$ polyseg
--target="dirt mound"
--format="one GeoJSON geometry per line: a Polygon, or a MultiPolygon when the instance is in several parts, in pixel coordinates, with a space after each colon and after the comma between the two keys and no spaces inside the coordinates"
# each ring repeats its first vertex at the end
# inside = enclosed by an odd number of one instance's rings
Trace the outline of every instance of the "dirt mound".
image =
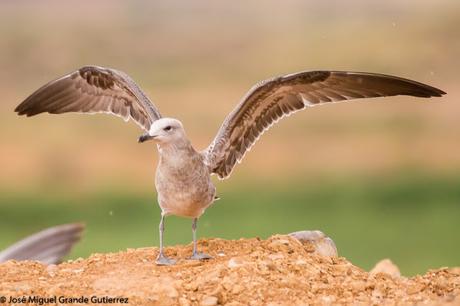
{"type": "Polygon", "coordinates": [[[122,304],[127,301],[130,305],[259,305],[352,304],[415,304],[420,303],[436,305],[454,304],[460,306],[460,268],[433,270],[422,276],[407,278],[381,273],[369,273],[355,266],[343,258],[318,256],[312,247],[288,236],[274,236],[266,240],[254,239],[244,239],[233,241],[218,239],[200,240],[200,249],[215,257],[209,261],[200,262],[185,260],[191,253],[191,245],[167,248],[166,255],[180,259],[177,265],[169,267],[161,267],[154,265],[158,248],[129,249],[125,252],[93,255],[87,259],[80,259],[57,265],[46,266],[36,262],[22,262],[10,261],[0,265],[0,296],[22,298],[35,297],[57,299],[54,303],[62,303],[64,298],[81,298],[74,305],[86,298],[88,303],[112,304],[116,302],[122,304]]]}

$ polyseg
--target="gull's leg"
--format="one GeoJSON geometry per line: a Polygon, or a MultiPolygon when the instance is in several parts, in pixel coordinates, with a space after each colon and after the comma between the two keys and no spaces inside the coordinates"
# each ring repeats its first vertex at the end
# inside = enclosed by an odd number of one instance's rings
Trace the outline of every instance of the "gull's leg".
{"type": "Polygon", "coordinates": [[[196,236],[197,222],[198,218],[194,218],[192,225],[193,241],[193,252],[191,257],[189,258],[195,260],[199,260],[212,259],[212,257],[211,256],[204,253],[201,253],[197,252],[197,241],[196,236]]]}
{"type": "Polygon", "coordinates": [[[162,213],[159,227],[160,243],[160,247],[159,254],[156,260],[156,264],[159,265],[174,265],[176,261],[165,256],[163,252],[163,243],[164,225],[164,221],[165,217],[163,213],[162,213]]]}

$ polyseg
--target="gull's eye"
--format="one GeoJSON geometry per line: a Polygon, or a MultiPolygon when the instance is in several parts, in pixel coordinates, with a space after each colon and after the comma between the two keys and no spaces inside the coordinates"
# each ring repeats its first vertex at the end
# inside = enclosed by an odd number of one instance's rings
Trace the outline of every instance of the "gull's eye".
{"type": "Polygon", "coordinates": [[[165,131],[169,131],[173,128],[170,126],[168,126],[162,129],[165,131]]]}

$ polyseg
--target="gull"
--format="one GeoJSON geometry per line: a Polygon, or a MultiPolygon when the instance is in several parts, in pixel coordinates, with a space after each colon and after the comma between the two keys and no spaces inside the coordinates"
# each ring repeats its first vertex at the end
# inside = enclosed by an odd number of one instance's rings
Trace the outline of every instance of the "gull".
{"type": "Polygon", "coordinates": [[[322,104],[364,98],[404,95],[426,98],[443,96],[445,91],[411,80],[399,77],[374,73],[335,71],[305,71],[272,78],[258,83],[250,89],[231,113],[227,116],[214,139],[206,149],[199,151],[194,148],[186,135],[183,125],[179,120],[162,116],[158,109],[134,81],[125,73],[116,69],[94,66],[85,66],[41,87],[22,102],[15,110],[20,115],[32,116],[45,112],[56,114],[69,112],[92,113],[108,113],[121,117],[127,122],[130,118],[145,131],[137,141],[142,142],[150,140],[156,141],[159,157],[155,180],[158,203],[161,209],[161,217],[159,227],[160,246],[156,264],[161,265],[172,265],[176,261],[165,256],[163,248],[163,238],[166,216],[174,215],[193,219],[192,224],[193,248],[191,259],[202,260],[212,258],[208,255],[197,251],[196,231],[198,219],[217,198],[216,189],[211,180],[211,175],[215,174],[221,179],[228,178],[236,164],[241,162],[245,154],[266,130],[279,120],[298,111],[322,104]]]}
{"type": "Polygon", "coordinates": [[[72,223],[70,224],[65,224],[52,227],[46,229],[29,236],[17,242],[6,249],[0,252],[0,263],[10,260],[34,260],[39,261],[45,264],[56,264],[62,262],[62,258],[68,254],[72,248],[80,239],[85,226],[80,223],[72,223]]]}

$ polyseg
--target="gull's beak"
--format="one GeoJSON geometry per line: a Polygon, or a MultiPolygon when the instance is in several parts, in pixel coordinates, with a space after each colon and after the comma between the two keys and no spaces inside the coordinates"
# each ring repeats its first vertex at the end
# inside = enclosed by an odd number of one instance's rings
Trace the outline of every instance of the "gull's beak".
{"type": "Polygon", "coordinates": [[[155,136],[152,136],[148,134],[144,134],[140,136],[138,140],[139,143],[143,143],[144,142],[155,138],[155,136]]]}

